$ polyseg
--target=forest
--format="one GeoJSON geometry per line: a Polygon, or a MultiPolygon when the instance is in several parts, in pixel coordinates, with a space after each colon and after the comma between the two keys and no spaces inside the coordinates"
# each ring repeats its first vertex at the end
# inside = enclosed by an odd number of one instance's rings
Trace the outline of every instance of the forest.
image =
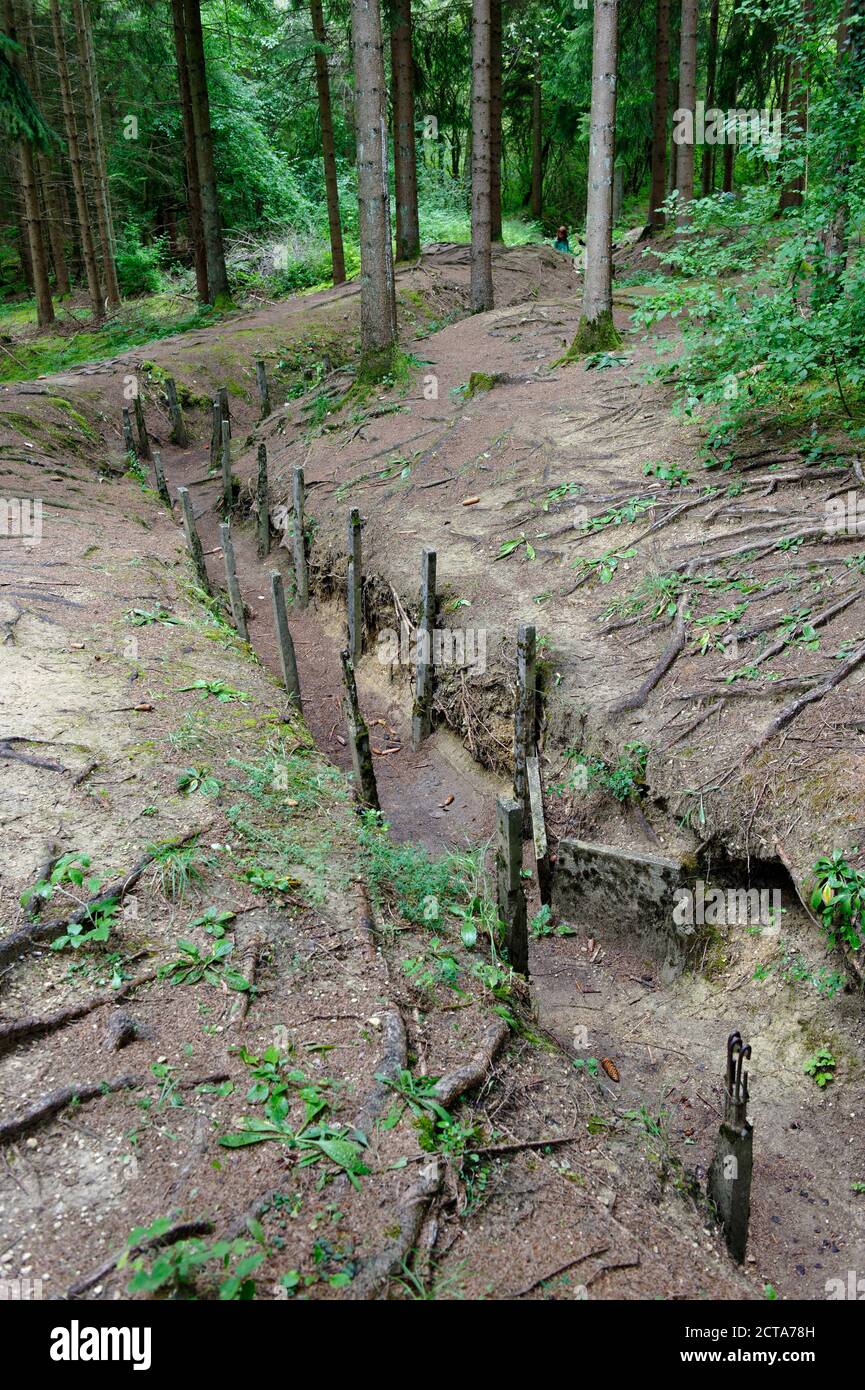
{"type": "MultiPolygon", "coordinates": [[[[177,1302],[564,1301],[641,1304],[666,1332],[665,1368],[726,1337],[729,1359],[831,1361],[838,1339],[811,1311],[819,1302],[865,1298],[865,347],[865,0],[458,0],[0,0],[0,1296],[41,1314],[52,1358],[165,1366],[177,1302]],[[816,1326],[816,1344],[782,1352],[749,1340],[768,1318],[778,1339],[816,1326]]],[[[225,1368],[216,1342],[185,1362],[225,1368]]]]}

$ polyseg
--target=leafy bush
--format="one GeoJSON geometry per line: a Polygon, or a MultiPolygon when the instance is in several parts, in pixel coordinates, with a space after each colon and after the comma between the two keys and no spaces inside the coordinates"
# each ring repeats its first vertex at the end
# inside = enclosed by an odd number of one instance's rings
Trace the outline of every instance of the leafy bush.
{"type": "Polygon", "coordinates": [[[134,296],[160,292],[165,288],[165,279],[159,265],[165,254],[165,243],[163,237],[146,244],[142,242],[140,229],[131,224],[126,224],[122,229],[117,241],[116,252],[117,273],[121,291],[124,296],[134,296]]]}
{"type": "Polygon", "coordinates": [[[855,951],[862,945],[863,920],[865,916],[865,873],[849,864],[839,849],[830,855],[819,858],[813,867],[815,886],[811,896],[811,907],[820,914],[827,936],[834,945],[837,936],[855,951]]]}

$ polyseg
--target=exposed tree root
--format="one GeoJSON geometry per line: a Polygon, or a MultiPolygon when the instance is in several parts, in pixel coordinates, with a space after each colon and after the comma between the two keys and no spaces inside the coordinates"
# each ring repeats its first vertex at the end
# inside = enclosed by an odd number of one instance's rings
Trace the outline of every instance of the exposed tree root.
{"type": "Polygon", "coordinates": [[[368,1259],[361,1268],[347,1290],[347,1296],[353,1300],[373,1300],[393,1275],[405,1262],[416,1245],[430,1206],[440,1190],[444,1175],[444,1162],[436,1154],[418,1173],[416,1181],[404,1194],[392,1214],[392,1220],[389,1224],[398,1229],[399,1233],[383,1250],[368,1259]]]}
{"type": "MultiPolygon", "coordinates": [[[[384,1013],[382,1021],[383,1052],[376,1068],[376,1075],[382,1075],[395,1080],[401,1070],[407,1067],[407,1045],[405,1025],[400,1011],[395,1006],[384,1013]]],[[[393,1097],[393,1090],[382,1081],[377,1081],[364,1098],[354,1120],[354,1128],[367,1135],[375,1122],[393,1097]]]]}
{"type": "Polygon", "coordinates": [[[768,726],[760,737],[743,755],[740,761],[742,765],[765,745],[777,733],[798,717],[803,709],[819,700],[841,683],[865,660],[865,642],[843,662],[839,664],[835,670],[824,682],[784,708],[768,726]]]}
{"type": "MultiPolygon", "coordinates": [[[[242,952],[238,965],[239,973],[247,980],[251,987],[255,984],[260,954],[263,944],[262,938],[256,934],[250,940],[242,952]]],[[[254,992],[251,988],[240,992],[235,1002],[229,1022],[229,1026],[241,1026],[248,1015],[254,992]]]]}
{"type": "Polygon", "coordinates": [[[66,1300],[78,1298],[89,1289],[111,1274],[124,1254],[137,1255],[153,1250],[161,1249],[187,1239],[212,1234],[213,1226],[210,1221],[203,1220],[179,1223],[161,1235],[142,1242],[128,1250],[123,1250],[110,1257],[99,1266],[70,1285],[63,1296],[66,1300]]]}
{"type": "Polygon", "coordinates": [[[680,597],[672,635],[659,660],[651,672],[637,690],[630,695],[624,697],[610,707],[609,714],[613,717],[625,712],[641,708],[645,703],[649,695],[674,663],[684,647],[686,638],[686,627],[684,615],[685,594],[680,597]]]}
{"type": "Polygon", "coordinates": [[[503,1019],[497,1019],[488,1026],[482,1035],[478,1047],[468,1062],[441,1077],[431,1093],[443,1107],[448,1108],[461,1094],[480,1085],[487,1075],[496,1056],[509,1036],[509,1028],[503,1019]]]}
{"type": "Polygon", "coordinates": [[[142,1084],[144,1077],[130,1075],[111,1081],[78,1084],[60,1088],[50,1093],[41,1101],[18,1117],[0,1125],[0,1144],[9,1143],[50,1120],[56,1114],[74,1101],[82,1102],[123,1089],[130,1089],[142,1084]]]}
{"type": "Polygon", "coordinates": [[[50,1034],[102,1007],[113,1004],[126,997],[138,987],[156,978],[156,971],[151,971],[128,982],[119,989],[105,992],[86,1002],[40,1017],[24,1017],[0,1024],[0,1055],[21,1042],[50,1034]]]}
{"type": "MultiPolygon", "coordinates": [[[[71,925],[84,923],[89,920],[96,909],[112,901],[120,902],[138,881],[147,867],[158,858],[158,851],[152,851],[145,854],[126,876],[107,885],[95,896],[82,905],[68,917],[47,922],[31,922],[0,942],[0,968],[18,959],[21,953],[35,945],[60,935],[71,925]]],[[[172,847],[179,847],[201,834],[202,830],[196,830],[171,843],[172,847]]]]}

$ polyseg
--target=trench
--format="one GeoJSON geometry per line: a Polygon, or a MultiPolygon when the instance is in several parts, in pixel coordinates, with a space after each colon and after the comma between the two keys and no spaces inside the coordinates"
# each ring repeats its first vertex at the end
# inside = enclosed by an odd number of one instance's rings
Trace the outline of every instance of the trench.
{"type": "MultiPolygon", "coordinates": [[[[802,1059],[824,1040],[835,1051],[854,1096],[862,1095],[860,1057],[865,1056],[861,995],[837,991],[827,996],[813,985],[842,964],[820,943],[784,866],[776,859],[738,861],[716,845],[705,851],[695,869],[720,887],[743,885],[780,893],[782,912],[778,925],[743,923],[697,934],[684,969],[665,973],[661,956],[628,904],[628,880],[568,913],[567,934],[551,933],[529,939],[529,972],[538,1022],[577,1062],[593,1071],[619,1121],[644,1124],[655,1146],[661,1184],[671,1178],[687,1190],[686,1166],[704,1187],[721,1117],[716,1100],[728,1033],[737,1027],[752,1046],[751,1083],[756,1146],[748,1267],[786,1297],[822,1298],[839,1261],[857,1269],[865,1262],[865,1217],[851,1184],[865,1177],[855,1165],[864,1145],[856,1104],[842,1106],[817,1090],[803,1072],[802,1059]],[[821,975],[798,976],[822,948],[821,975]],[[834,1180],[840,1163],[845,1181],[834,1180]]],[[[360,702],[371,733],[382,810],[396,841],[416,841],[433,853],[486,843],[493,835],[496,797],[510,788],[472,756],[456,732],[440,725],[418,751],[410,749],[411,688],[404,669],[396,675],[368,650],[356,667],[360,702]]],[[[351,768],[344,738],[339,652],[345,643],[345,609],[330,587],[316,593],[313,585],[308,609],[288,608],[306,720],[317,746],[344,772],[351,768]]],[[[278,544],[259,562],[252,525],[240,521],[232,537],[254,654],[278,680],[279,666],[271,616],[269,574],[275,568],[291,579],[290,553],[278,544]]],[[[220,478],[208,475],[209,455],[201,446],[163,451],[170,488],[189,486],[210,575],[222,587],[222,564],[218,541],[220,478]]]]}

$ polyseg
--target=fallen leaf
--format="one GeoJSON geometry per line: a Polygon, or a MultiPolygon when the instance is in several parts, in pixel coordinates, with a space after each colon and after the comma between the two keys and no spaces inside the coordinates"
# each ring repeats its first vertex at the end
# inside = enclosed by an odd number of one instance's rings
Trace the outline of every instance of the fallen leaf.
{"type": "Polygon", "coordinates": [[[450,794],[440,805],[440,809],[444,809],[453,803],[455,798],[453,794],[450,794]]]}
{"type": "Polygon", "coordinates": [[[481,499],[480,496],[473,496],[463,500],[462,506],[466,507],[474,505],[480,502],[481,499]]]}

